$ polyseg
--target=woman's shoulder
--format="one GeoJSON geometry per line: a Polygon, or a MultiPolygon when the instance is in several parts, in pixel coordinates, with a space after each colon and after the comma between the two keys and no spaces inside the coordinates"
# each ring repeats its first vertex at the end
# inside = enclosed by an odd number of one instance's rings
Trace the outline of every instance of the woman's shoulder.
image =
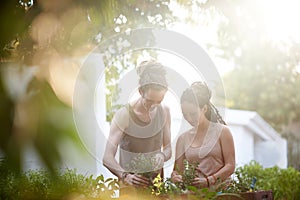
{"type": "Polygon", "coordinates": [[[221,124],[218,125],[220,126],[222,130],[221,133],[221,137],[231,137],[232,134],[230,129],[227,125],[221,124]]]}
{"type": "Polygon", "coordinates": [[[222,132],[228,132],[229,131],[230,133],[230,127],[229,129],[228,125],[222,124],[218,122],[211,122],[210,125],[210,129],[213,130],[215,129],[222,130],[222,132]]]}
{"type": "Polygon", "coordinates": [[[230,132],[230,129],[228,125],[218,123],[220,127],[221,127],[223,131],[228,132],[230,132]]]}

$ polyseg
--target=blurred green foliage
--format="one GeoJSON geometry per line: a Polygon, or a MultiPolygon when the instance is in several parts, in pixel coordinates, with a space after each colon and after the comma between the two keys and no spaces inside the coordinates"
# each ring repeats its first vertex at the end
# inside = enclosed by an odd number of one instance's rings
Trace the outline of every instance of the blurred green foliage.
{"type": "MultiPolygon", "coordinates": [[[[287,35],[283,40],[274,41],[268,30],[269,25],[265,18],[274,8],[271,4],[267,7],[262,7],[259,0],[249,1],[245,0],[236,2],[231,0],[222,1],[210,0],[203,6],[208,8],[213,5],[220,15],[225,18],[218,28],[218,40],[217,44],[211,44],[211,48],[216,48],[220,50],[219,56],[233,63],[234,69],[223,76],[223,80],[226,96],[226,106],[230,108],[255,111],[283,136],[287,138],[289,147],[288,156],[288,165],[300,170],[300,165],[299,161],[300,151],[299,145],[300,139],[299,135],[300,109],[300,95],[298,87],[300,83],[300,73],[299,69],[300,57],[300,48],[299,41],[292,37],[287,35]]],[[[286,27],[281,27],[283,23],[289,24],[293,22],[292,18],[289,22],[286,18],[288,10],[282,8],[282,20],[277,23],[278,32],[286,27]]],[[[284,7],[289,7],[284,4],[290,4],[293,2],[282,2],[284,7]]],[[[272,22],[276,24],[277,20],[272,22]]]]}
{"type": "MultiPolygon", "coordinates": [[[[223,77],[226,94],[227,107],[236,109],[255,110],[277,130],[281,132],[285,131],[289,123],[300,120],[300,114],[299,105],[300,95],[296,91],[300,81],[299,65],[300,59],[300,44],[292,37],[287,35],[285,40],[274,41],[267,29],[269,25],[264,18],[273,7],[262,7],[259,0],[250,1],[244,0],[237,2],[230,0],[222,1],[210,0],[203,6],[208,8],[213,5],[217,10],[219,14],[225,18],[218,28],[218,42],[215,44],[211,44],[211,48],[216,48],[220,50],[219,56],[233,62],[234,69],[230,71],[223,77]]],[[[283,13],[280,23],[284,22],[289,23],[285,17],[286,13],[283,13]]],[[[281,28],[278,21],[278,30],[281,28]]],[[[283,12],[288,12],[284,9],[283,12]]]]}
{"type": "Polygon", "coordinates": [[[112,179],[110,178],[106,179],[101,175],[95,178],[92,176],[85,176],[76,172],[76,169],[67,169],[64,171],[57,172],[55,177],[49,171],[41,170],[32,170],[16,175],[10,168],[10,167],[5,160],[0,162],[0,173],[1,177],[0,182],[0,199],[6,200],[7,199],[15,200],[24,199],[99,199],[110,199],[115,194],[115,190],[119,190],[119,185],[116,179],[112,179]]]}
{"type": "Polygon", "coordinates": [[[232,183],[227,191],[237,193],[242,192],[246,192],[250,190],[250,186],[253,177],[256,177],[257,181],[254,188],[254,191],[267,190],[272,190],[274,199],[278,200],[289,199],[300,199],[300,184],[299,186],[300,178],[300,172],[295,169],[291,167],[284,169],[277,167],[277,166],[269,168],[263,168],[260,164],[255,161],[251,161],[250,163],[236,169],[234,174],[234,178],[232,183]]]}
{"type": "MultiPolygon", "coordinates": [[[[0,162],[0,199],[63,199],[67,198],[76,199],[110,199],[115,195],[115,191],[119,189],[119,184],[116,179],[106,178],[101,175],[95,178],[92,176],[85,176],[76,172],[76,169],[68,169],[57,172],[55,176],[48,171],[42,170],[31,170],[23,173],[17,174],[13,172],[5,159],[0,162]]],[[[152,185],[147,189],[141,189],[136,191],[135,195],[129,198],[139,198],[143,197],[151,199],[156,197],[174,199],[218,199],[223,197],[236,199],[240,199],[239,193],[249,191],[253,176],[258,178],[253,191],[272,190],[273,194],[275,200],[294,199],[299,199],[300,189],[299,183],[300,179],[300,172],[292,168],[283,169],[278,167],[264,168],[257,162],[253,161],[246,165],[237,168],[234,174],[234,177],[230,185],[220,193],[220,191],[211,191],[206,188],[200,189],[193,186],[187,186],[185,190],[180,189],[177,185],[171,182],[170,179],[163,179],[159,177],[155,178],[152,185]],[[151,191],[153,196],[151,197],[151,191]]],[[[127,199],[130,197],[121,195],[119,199],[127,199]]]]}
{"type": "MultiPolygon", "coordinates": [[[[33,144],[43,163],[54,173],[61,161],[61,156],[58,147],[60,141],[64,138],[70,140],[81,148],[72,117],[72,109],[57,97],[53,87],[49,82],[48,66],[51,61],[60,58],[81,58],[91,51],[94,47],[117,33],[132,29],[143,27],[149,27],[164,28],[167,23],[171,23],[174,19],[168,6],[169,0],[140,1],[134,0],[115,1],[107,0],[92,0],[88,1],[82,0],[60,1],[35,1],[27,9],[19,2],[30,2],[22,0],[6,0],[1,2],[0,23],[1,30],[0,41],[0,95],[1,99],[0,110],[1,128],[0,156],[7,158],[10,166],[18,173],[23,167],[23,148],[28,142],[33,144]],[[20,70],[15,72],[22,72],[21,67],[29,68],[36,65],[41,72],[39,76],[33,78],[25,89],[24,95],[17,99],[13,98],[5,81],[6,67],[12,63],[20,66],[20,70]],[[25,114],[20,117],[20,113],[25,114]]],[[[123,63],[107,63],[107,74],[106,81],[110,91],[117,90],[117,86],[113,83],[127,66],[123,63]]],[[[108,121],[112,117],[115,107],[110,107],[113,98],[110,92],[107,96],[108,102],[108,121]]],[[[127,58],[134,64],[136,57],[127,58]]],[[[135,42],[143,42],[144,38],[138,38],[135,42]]],[[[104,51],[109,47],[103,44],[104,51]]],[[[145,39],[151,41],[151,37],[145,39]]],[[[108,58],[105,62],[109,62],[108,58]]]]}
{"type": "Polygon", "coordinates": [[[50,171],[54,172],[61,161],[61,156],[58,148],[59,142],[63,139],[67,139],[71,141],[80,148],[80,141],[76,132],[74,122],[72,119],[72,112],[71,108],[63,103],[57,98],[49,84],[45,81],[40,81],[34,78],[29,84],[27,89],[30,94],[26,100],[19,102],[13,101],[9,95],[5,91],[1,91],[1,101],[3,102],[1,111],[1,118],[5,123],[1,124],[1,143],[0,147],[2,152],[2,156],[6,158],[8,163],[12,169],[19,173],[23,166],[24,158],[21,157],[24,155],[24,149],[30,142],[35,147],[43,163],[47,166],[50,171]],[[24,114],[26,119],[24,123],[18,123],[19,117],[24,114]],[[2,112],[6,110],[8,112],[2,112]]]}

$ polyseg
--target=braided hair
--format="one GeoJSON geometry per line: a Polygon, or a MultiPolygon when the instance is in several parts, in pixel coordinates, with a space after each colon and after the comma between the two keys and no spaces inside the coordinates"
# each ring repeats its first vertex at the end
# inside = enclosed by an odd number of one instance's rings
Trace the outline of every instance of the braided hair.
{"type": "Polygon", "coordinates": [[[139,81],[140,89],[145,90],[149,88],[151,88],[159,90],[165,90],[168,88],[168,84],[166,78],[166,72],[164,68],[165,68],[162,64],[154,60],[149,60],[151,61],[143,61],[137,68],[137,73],[139,77],[139,81]]]}
{"type": "Polygon", "coordinates": [[[200,82],[195,82],[188,88],[184,91],[181,97],[181,104],[184,102],[189,102],[199,106],[201,108],[203,108],[206,104],[208,109],[206,113],[205,112],[205,117],[210,121],[214,122],[218,122],[222,124],[226,125],[225,121],[224,121],[219,113],[218,109],[210,102],[211,96],[211,91],[208,87],[206,83],[204,82],[198,81],[200,82]]]}

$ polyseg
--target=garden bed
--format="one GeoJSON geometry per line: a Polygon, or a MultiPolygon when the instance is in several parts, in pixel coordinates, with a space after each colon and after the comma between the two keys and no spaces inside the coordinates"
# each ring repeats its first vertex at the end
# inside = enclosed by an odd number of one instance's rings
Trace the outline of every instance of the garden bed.
{"type": "MultiPolygon", "coordinates": [[[[192,187],[186,186],[187,190],[193,192],[185,193],[165,178],[159,181],[149,188],[145,190],[143,196],[138,193],[125,195],[120,195],[119,199],[141,200],[149,200],[162,199],[166,200],[177,199],[223,199],[268,200],[274,199],[279,200],[287,200],[300,199],[300,172],[292,168],[282,169],[276,167],[264,169],[256,163],[252,163],[236,169],[235,173],[236,179],[221,193],[215,191],[211,191],[206,188],[202,189],[197,189],[192,187]],[[258,179],[253,188],[253,192],[249,192],[251,181],[254,176],[258,179]]],[[[28,171],[24,173],[17,174],[13,171],[2,161],[0,164],[0,199],[11,199],[15,200],[24,199],[68,199],[78,197],[78,199],[111,199],[115,195],[115,191],[119,190],[119,184],[116,179],[106,178],[101,175],[96,177],[79,174],[75,170],[66,170],[57,172],[55,176],[47,171],[40,170],[36,171],[28,171]]]]}

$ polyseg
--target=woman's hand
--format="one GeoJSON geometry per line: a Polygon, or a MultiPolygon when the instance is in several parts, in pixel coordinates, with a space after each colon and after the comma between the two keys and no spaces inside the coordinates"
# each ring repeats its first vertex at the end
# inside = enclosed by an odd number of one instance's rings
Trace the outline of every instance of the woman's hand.
{"type": "Polygon", "coordinates": [[[197,186],[201,188],[208,187],[208,183],[206,178],[202,178],[196,177],[195,179],[194,177],[192,184],[193,186],[197,186]]]}
{"type": "Polygon", "coordinates": [[[182,176],[175,171],[173,171],[171,175],[171,178],[172,182],[176,183],[179,182],[183,182],[182,177],[182,176]]]}
{"type": "Polygon", "coordinates": [[[150,180],[147,178],[141,175],[135,174],[127,174],[123,181],[126,184],[139,187],[148,187],[150,184],[150,180]]]}

